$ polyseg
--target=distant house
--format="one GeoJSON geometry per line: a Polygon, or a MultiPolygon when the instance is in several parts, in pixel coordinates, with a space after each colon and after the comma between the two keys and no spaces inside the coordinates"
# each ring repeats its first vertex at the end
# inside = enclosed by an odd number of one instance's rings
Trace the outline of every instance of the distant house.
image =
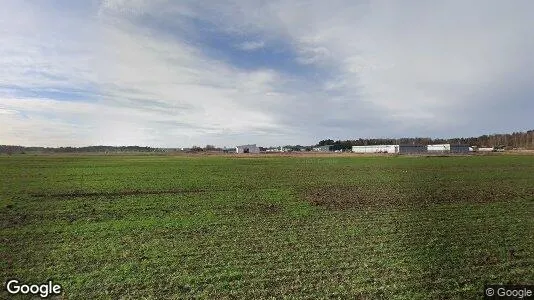
{"type": "Polygon", "coordinates": [[[329,152],[333,151],[333,145],[325,145],[321,146],[317,146],[313,148],[313,151],[320,152],[329,152]]]}
{"type": "Polygon", "coordinates": [[[260,153],[260,151],[259,147],[256,146],[256,144],[249,144],[251,145],[246,145],[236,146],[236,152],[237,154],[250,153],[260,153]]]}

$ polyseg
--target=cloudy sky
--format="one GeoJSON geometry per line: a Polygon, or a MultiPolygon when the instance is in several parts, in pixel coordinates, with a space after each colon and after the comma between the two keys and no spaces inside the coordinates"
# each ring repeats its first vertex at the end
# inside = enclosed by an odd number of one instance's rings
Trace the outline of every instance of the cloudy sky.
{"type": "Polygon", "coordinates": [[[89,0],[43,1],[3,0],[0,4],[0,144],[37,145],[43,146],[132,145],[171,147],[213,144],[223,147],[248,142],[262,145],[313,144],[324,138],[394,137],[409,136],[449,137],[534,129],[534,2],[528,0],[500,1],[485,0],[459,1],[317,0],[304,1],[252,0],[205,1],[199,0],[89,0]]]}

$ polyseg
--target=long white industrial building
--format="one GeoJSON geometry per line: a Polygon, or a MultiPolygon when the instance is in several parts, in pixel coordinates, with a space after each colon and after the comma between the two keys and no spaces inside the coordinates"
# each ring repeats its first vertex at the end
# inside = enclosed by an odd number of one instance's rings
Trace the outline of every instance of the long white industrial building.
{"type": "Polygon", "coordinates": [[[366,146],[352,146],[352,152],[357,153],[398,153],[399,151],[399,145],[368,145],[366,146]]]}
{"type": "Polygon", "coordinates": [[[472,151],[469,146],[465,145],[453,144],[438,144],[436,145],[428,145],[427,147],[427,151],[431,153],[441,152],[452,153],[467,153],[471,151],[472,151]]]}
{"type": "Polygon", "coordinates": [[[449,144],[437,144],[433,145],[427,145],[427,151],[432,152],[447,152],[451,150],[451,145],[449,144]]]}
{"type": "Polygon", "coordinates": [[[438,144],[433,145],[426,145],[428,146],[420,145],[376,145],[356,146],[352,146],[352,152],[357,153],[394,153],[405,154],[428,153],[466,153],[470,151],[468,146],[464,145],[438,144]]]}

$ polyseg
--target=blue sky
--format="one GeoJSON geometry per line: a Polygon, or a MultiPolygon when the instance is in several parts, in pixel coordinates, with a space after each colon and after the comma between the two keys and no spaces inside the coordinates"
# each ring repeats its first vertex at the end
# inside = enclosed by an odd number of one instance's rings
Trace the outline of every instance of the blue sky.
{"type": "Polygon", "coordinates": [[[531,1],[410,1],[302,1],[227,0],[218,2],[149,0],[63,1],[7,1],[1,2],[0,19],[0,144],[55,146],[112,145],[142,145],[168,147],[214,144],[222,147],[251,142],[262,145],[313,144],[324,138],[394,137],[411,136],[448,137],[526,130],[534,128],[534,86],[530,83],[534,75],[534,25],[530,13],[534,8],[531,1]]]}

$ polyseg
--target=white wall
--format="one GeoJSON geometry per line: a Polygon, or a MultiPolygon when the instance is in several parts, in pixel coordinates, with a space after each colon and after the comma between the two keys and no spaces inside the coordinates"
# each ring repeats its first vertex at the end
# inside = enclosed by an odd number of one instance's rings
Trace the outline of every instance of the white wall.
{"type": "Polygon", "coordinates": [[[352,148],[352,152],[357,153],[397,153],[398,151],[398,145],[370,145],[366,146],[353,146],[352,148]]]}
{"type": "Polygon", "coordinates": [[[434,145],[428,145],[427,148],[428,151],[450,151],[450,144],[438,144],[434,145]]]}

